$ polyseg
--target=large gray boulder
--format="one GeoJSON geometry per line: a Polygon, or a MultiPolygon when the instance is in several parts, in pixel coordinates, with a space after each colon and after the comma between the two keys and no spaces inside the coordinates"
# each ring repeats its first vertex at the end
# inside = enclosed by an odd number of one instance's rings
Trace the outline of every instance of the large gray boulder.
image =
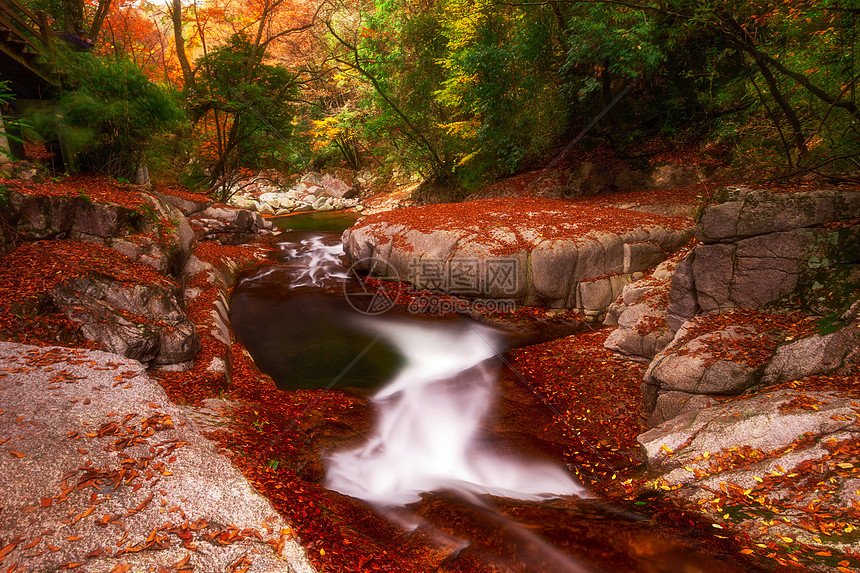
{"type": "Polygon", "coordinates": [[[48,196],[23,193],[11,188],[8,193],[8,205],[7,218],[24,240],[36,240],[52,238],[68,238],[79,239],[89,237],[105,238],[131,234],[140,228],[145,221],[142,213],[133,209],[115,204],[96,202],[84,196],[74,197],[48,196]]]}
{"type": "Polygon", "coordinates": [[[0,432],[8,441],[0,458],[0,497],[3,501],[0,524],[3,535],[4,570],[13,563],[34,571],[56,571],[77,568],[82,571],[144,571],[173,570],[308,573],[315,571],[285,520],[200,431],[179,407],[171,403],[161,386],[147,376],[141,364],[118,355],[98,351],[53,347],[39,347],[0,342],[0,432]]]}
{"type": "Polygon", "coordinates": [[[829,332],[808,333],[798,338],[774,328],[733,325],[715,329],[703,328],[710,316],[703,316],[684,323],[669,346],[654,357],[647,370],[643,382],[644,410],[649,426],[653,427],[680,414],[683,408],[689,409],[691,404],[713,403],[712,397],[738,395],[753,389],[758,389],[815,375],[840,374],[860,364],[860,301],[836,318],[829,332]]]}
{"type": "Polygon", "coordinates": [[[810,336],[786,342],[778,346],[763,373],[761,382],[764,386],[786,381],[798,380],[808,376],[828,374],[834,372],[839,372],[849,367],[860,364],[860,312],[860,300],[847,311],[838,317],[830,328],[830,332],[817,333],[810,336]]]}
{"type": "Polygon", "coordinates": [[[129,285],[102,277],[74,277],[61,282],[51,293],[54,303],[75,323],[80,325],[81,332],[85,338],[98,342],[110,351],[145,363],[158,366],[190,363],[201,347],[195,328],[180,306],[175,289],[161,284],[145,284],[129,285]]]}
{"type": "Polygon", "coordinates": [[[214,201],[198,194],[184,193],[180,195],[166,193],[150,192],[153,196],[181,211],[187,218],[204,210],[215,203],[214,201]]]}
{"type": "Polygon", "coordinates": [[[33,195],[10,189],[7,218],[20,237],[26,240],[55,239],[73,239],[103,245],[114,249],[133,260],[150,266],[162,273],[178,276],[191,252],[194,234],[182,211],[166,199],[167,195],[153,194],[138,190],[142,205],[134,209],[120,205],[93,201],[84,196],[72,197],[33,195]]]}
{"type": "Polygon", "coordinates": [[[729,187],[724,193],[725,202],[706,208],[696,229],[696,238],[701,242],[678,269],[679,279],[673,284],[669,309],[670,323],[676,325],[700,312],[722,311],[737,308],[757,308],[777,301],[797,291],[808,291],[810,308],[827,315],[846,303],[845,294],[860,286],[860,227],[855,220],[860,214],[860,191],[830,189],[785,193],[729,187]]]}
{"type": "Polygon", "coordinates": [[[354,197],[358,191],[355,187],[348,184],[338,177],[332,174],[322,174],[320,179],[320,183],[326,196],[343,199],[348,199],[354,197]]]}
{"type": "Polygon", "coordinates": [[[447,204],[408,208],[366,217],[343,234],[345,252],[357,270],[391,275],[425,288],[446,291],[459,296],[512,300],[519,304],[578,310],[595,317],[601,315],[638,273],[654,266],[687,242],[689,235],[682,220],[643,214],[610,207],[590,208],[569,202],[532,199],[521,207],[513,200],[509,206],[492,199],[453,205],[447,204]],[[511,217],[510,212],[527,211],[520,217],[511,217]],[[507,210],[497,217],[493,212],[501,208],[507,210]]]}
{"type": "Polygon", "coordinates": [[[639,436],[638,440],[657,487],[696,505],[715,522],[743,528],[766,543],[778,538],[834,549],[857,549],[856,535],[848,535],[857,521],[850,517],[859,500],[855,450],[860,434],[855,399],[829,392],[802,392],[794,390],[780,390],[688,411],[639,436]],[[768,527],[762,527],[762,514],[778,516],[768,527]]]}

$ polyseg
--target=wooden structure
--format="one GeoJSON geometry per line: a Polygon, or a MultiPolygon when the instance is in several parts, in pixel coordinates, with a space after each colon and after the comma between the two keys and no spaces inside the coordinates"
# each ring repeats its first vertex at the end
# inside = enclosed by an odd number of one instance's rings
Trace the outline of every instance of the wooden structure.
{"type": "Polygon", "coordinates": [[[0,79],[8,81],[11,89],[19,97],[25,99],[50,99],[54,91],[55,81],[52,77],[54,71],[50,56],[55,36],[48,23],[46,14],[42,11],[32,12],[16,0],[0,0],[0,79]]]}
{"type": "MultiPolygon", "coordinates": [[[[43,105],[46,101],[55,99],[57,95],[58,80],[56,67],[53,61],[55,43],[58,39],[51,27],[44,11],[32,11],[17,0],[0,0],[0,80],[7,82],[15,97],[11,111],[13,115],[20,115],[24,109],[43,105]]],[[[69,171],[72,167],[73,154],[67,149],[62,137],[47,144],[54,152],[52,169],[69,171]]],[[[7,154],[20,159],[25,158],[23,147],[9,139],[7,154]]]]}

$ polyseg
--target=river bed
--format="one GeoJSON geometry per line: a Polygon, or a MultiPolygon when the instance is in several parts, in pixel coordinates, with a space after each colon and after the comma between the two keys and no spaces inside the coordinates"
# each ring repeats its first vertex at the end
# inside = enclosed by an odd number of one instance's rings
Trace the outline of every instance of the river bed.
{"type": "MultiPolygon", "coordinates": [[[[393,307],[382,313],[369,313],[355,295],[368,293],[360,278],[345,265],[336,224],[325,231],[291,230],[278,237],[282,263],[247,276],[235,287],[231,304],[235,332],[262,370],[272,376],[287,402],[317,391],[318,395],[287,427],[301,432],[305,450],[298,455],[311,462],[284,475],[294,489],[309,488],[322,497],[322,506],[312,514],[342,534],[345,543],[331,545],[327,553],[311,540],[309,551],[322,569],[344,570],[343,561],[332,556],[332,546],[348,553],[355,542],[385,555],[376,570],[388,570],[384,563],[411,563],[411,571],[530,572],[657,571],[724,572],[760,570],[732,552],[732,542],[691,527],[686,535],[678,523],[660,523],[649,506],[657,497],[627,509],[611,507],[583,486],[561,458],[570,438],[554,422],[553,414],[503,359],[509,340],[488,326],[458,315],[428,316],[393,307]],[[322,414],[313,407],[331,400],[348,403],[350,407],[322,414]]],[[[374,570],[372,558],[350,570],[374,570]]],[[[274,444],[283,433],[270,436],[274,444]]]]}

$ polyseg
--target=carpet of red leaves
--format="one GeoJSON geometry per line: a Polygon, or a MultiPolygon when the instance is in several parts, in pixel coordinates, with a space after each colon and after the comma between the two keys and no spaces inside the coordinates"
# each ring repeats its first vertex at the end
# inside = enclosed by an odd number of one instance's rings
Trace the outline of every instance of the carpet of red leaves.
{"type": "Polygon", "coordinates": [[[591,488],[608,492],[621,471],[628,470],[643,463],[636,438],[641,431],[638,419],[641,400],[640,384],[645,370],[645,365],[624,360],[602,347],[611,329],[598,329],[588,334],[576,335],[512,351],[510,361],[512,368],[522,376],[523,380],[540,392],[556,414],[556,422],[561,425],[571,445],[564,455],[567,461],[576,467],[581,480],[591,488]]]}
{"type": "MultiPolygon", "coordinates": [[[[419,571],[409,551],[381,545],[367,531],[393,527],[354,502],[278,463],[307,451],[306,437],[297,425],[308,410],[326,418],[336,418],[360,405],[358,400],[344,393],[306,390],[285,394],[260,372],[237,341],[229,347],[212,336],[212,308],[220,293],[202,272],[185,287],[198,288],[202,292],[188,304],[187,313],[197,326],[203,347],[192,370],[180,373],[159,373],[157,377],[175,402],[197,404],[203,399],[225,395],[243,401],[229,430],[212,434],[246,476],[293,522],[295,531],[304,541],[310,558],[321,571],[419,571]],[[227,357],[231,365],[230,381],[207,369],[214,357],[227,357]]],[[[564,454],[588,486],[599,495],[622,504],[632,502],[644,483],[640,471],[641,456],[635,438],[641,430],[638,424],[639,386],[645,366],[621,360],[602,348],[608,330],[600,330],[514,351],[508,356],[513,370],[544,397],[569,439],[570,447],[564,454]]],[[[19,341],[40,344],[55,344],[51,329],[39,324],[41,320],[62,322],[64,317],[39,317],[29,322],[8,312],[10,303],[28,299],[38,302],[60,279],[80,273],[99,272],[125,282],[166,280],[150,268],[136,265],[109,249],[67,241],[24,244],[0,261],[0,328],[19,341]]],[[[81,188],[89,198],[133,206],[141,205],[133,193],[102,178],[68,178],[55,191],[50,184],[28,184],[21,187],[33,193],[56,193],[67,196],[78,195],[81,188]]],[[[230,247],[204,242],[194,252],[199,258],[216,265],[229,258],[245,271],[268,263],[265,245],[230,247]]],[[[819,376],[802,380],[795,389],[858,389],[860,377],[819,376]]],[[[665,509],[665,514],[679,527],[707,527],[682,508],[665,509]]],[[[775,323],[784,330],[805,328],[801,322],[775,323]]],[[[772,329],[775,324],[756,315],[748,320],[772,329]]],[[[402,304],[407,304],[417,293],[404,290],[402,304]]],[[[545,200],[530,200],[522,206],[537,208],[545,200]]],[[[457,208],[447,208],[442,217],[457,217],[457,208]]],[[[494,204],[504,211],[511,206],[502,200],[494,204]]],[[[507,212],[511,218],[522,214],[516,207],[507,212]]],[[[558,204],[555,208],[567,211],[569,204],[558,204]]],[[[853,450],[838,454],[857,457],[853,450]]],[[[182,195],[180,190],[158,190],[182,195]]],[[[595,210],[602,199],[594,198],[595,210]]],[[[92,345],[78,341],[74,345],[92,345]]]]}
{"type": "MultiPolygon", "coordinates": [[[[110,248],[76,241],[40,241],[22,244],[0,259],[0,337],[18,342],[41,345],[71,342],[75,337],[76,327],[49,302],[49,294],[59,283],[70,278],[88,276],[101,276],[127,284],[148,284],[157,283],[175,287],[179,286],[149,267],[130,260],[110,248]]],[[[92,348],[94,343],[79,340],[80,345],[92,348]]]]}
{"type": "MultiPolygon", "coordinates": [[[[373,226],[384,227],[401,224],[412,230],[427,233],[439,230],[455,230],[460,236],[473,237],[480,244],[487,245],[494,254],[506,254],[534,248],[536,241],[596,237],[602,232],[623,233],[644,227],[663,226],[673,229],[688,228],[689,222],[683,219],[618,208],[608,205],[600,197],[574,201],[568,200],[515,197],[506,199],[486,199],[460,203],[437,204],[379,213],[362,218],[354,228],[373,226]]],[[[380,230],[379,240],[386,242],[390,239],[380,230]]]]}
{"type": "Polygon", "coordinates": [[[72,197],[81,196],[97,202],[112,203],[132,209],[139,209],[143,203],[139,193],[134,186],[123,184],[101,175],[76,175],[72,176],[60,176],[48,181],[30,181],[4,180],[0,182],[7,187],[31,195],[61,197],[72,197]]]}

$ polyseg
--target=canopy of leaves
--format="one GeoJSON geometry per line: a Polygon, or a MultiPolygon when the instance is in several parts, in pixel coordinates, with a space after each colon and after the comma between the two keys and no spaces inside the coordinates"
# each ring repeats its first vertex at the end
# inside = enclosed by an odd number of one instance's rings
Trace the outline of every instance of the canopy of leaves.
{"type": "MultiPolygon", "coordinates": [[[[799,171],[852,171],[858,168],[860,110],[857,106],[857,8],[846,2],[824,3],[805,0],[652,0],[616,1],[364,0],[222,1],[189,4],[105,1],[85,5],[85,20],[105,19],[97,54],[128,57],[152,79],[184,90],[200,151],[210,187],[238,169],[277,166],[287,170],[299,164],[345,164],[357,170],[371,163],[405,181],[427,178],[477,185],[530,166],[543,165],[588,126],[583,146],[606,144],[623,157],[641,155],[643,143],[656,139],[668,146],[691,142],[707,144],[740,165],[799,171]]],[[[52,10],[59,25],[63,3],[56,0],[30,0],[31,5],[52,10]]]]}

